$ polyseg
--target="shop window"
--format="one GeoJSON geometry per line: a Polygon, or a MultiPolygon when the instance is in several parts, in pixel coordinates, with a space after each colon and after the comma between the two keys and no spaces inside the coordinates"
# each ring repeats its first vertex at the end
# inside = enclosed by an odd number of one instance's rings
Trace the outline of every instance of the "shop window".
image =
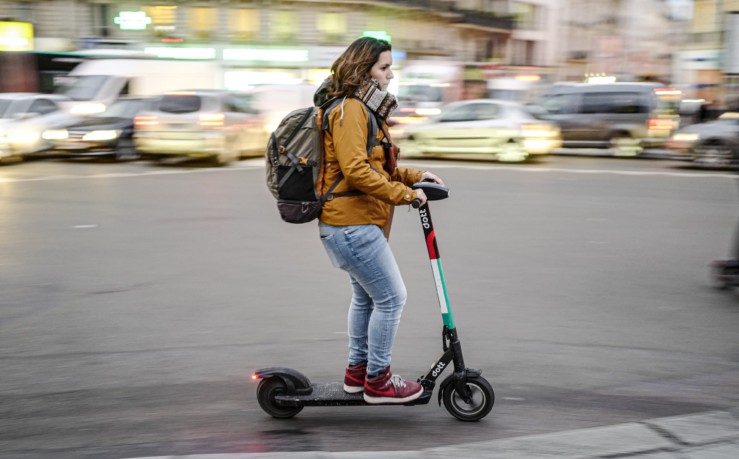
{"type": "Polygon", "coordinates": [[[316,27],[320,34],[320,39],[325,42],[336,41],[341,39],[347,33],[347,21],[346,16],[342,13],[328,12],[330,13],[320,13],[317,17],[316,27]]]}
{"type": "Polygon", "coordinates": [[[272,40],[290,40],[296,38],[299,34],[299,22],[297,14],[295,11],[283,10],[272,11],[269,26],[272,40]]]}
{"type": "Polygon", "coordinates": [[[188,11],[188,27],[189,35],[197,39],[208,39],[212,38],[214,33],[217,29],[218,25],[218,11],[216,8],[204,7],[191,7],[188,11]]]}
{"type": "Polygon", "coordinates": [[[238,9],[229,9],[229,34],[232,39],[239,40],[251,40],[257,38],[260,29],[259,10],[240,8],[238,9]]]}
{"type": "Polygon", "coordinates": [[[532,30],[536,30],[539,28],[538,19],[538,13],[539,7],[533,4],[517,2],[512,3],[513,14],[516,19],[516,25],[518,29],[532,30]]]}
{"type": "Polygon", "coordinates": [[[151,27],[157,35],[165,36],[174,32],[175,31],[177,15],[177,6],[171,5],[159,5],[155,6],[145,6],[141,8],[151,19],[151,27]]]}

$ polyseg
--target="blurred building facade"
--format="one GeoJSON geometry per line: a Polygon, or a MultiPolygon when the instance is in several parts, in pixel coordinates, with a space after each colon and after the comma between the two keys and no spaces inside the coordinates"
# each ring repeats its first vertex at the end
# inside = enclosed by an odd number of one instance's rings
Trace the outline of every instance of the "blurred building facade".
{"type": "Polygon", "coordinates": [[[672,54],[675,47],[675,32],[679,22],[674,19],[665,0],[568,0],[564,22],[566,34],[563,38],[566,44],[563,59],[563,80],[582,80],[584,75],[613,76],[622,81],[647,80],[671,82],[672,54]]]}
{"type": "Polygon", "coordinates": [[[696,0],[692,22],[671,15],[668,0],[257,0],[113,1],[105,0],[0,0],[0,20],[28,21],[34,25],[35,50],[71,52],[82,49],[142,52],[172,58],[217,60],[223,65],[225,84],[237,90],[242,81],[254,84],[318,79],[349,42],[365,33],[392,38],[396,69],[415,59],[486,63],[490,75],[510,75],[515,72],[544,75],[550,80],[582,81],[588,74],[616,76],[619,80],[641,80],[678,81],[690,85],[697,81],[714,81],[717,68],[703,68],[722,51],[722,25],[717,22],[711,27],[705,17],[719,18],[717,11],[739,10],[738,0],[696,0]]]}
{"type": "MultiPolygon", "coordinates": [[[[133,51],[147,51],[169,57],[206,58],[221,59],[226,68],[288,68],[299,69],[311,66],[325,68],[352,39],[368,31],[391,37],[396,56],[396,66],[401,67],[404,60],[439,59],[466,62],[488,63],[494,66],[539,67],[550,73],[561,64],[563,52],[560,29],[567,0],[399,0],[391,1],[249,0],[137,1],[79,0],[19,1],[0,0],[0,17],[34,23],[36,50],[69,52],[81,49],[123,49],[133,51]]],[[[273,82],[281,77],[272,73],[263,77],[273,82]]]]}
{"type": "Polygon", "coordinates": [[[720,109],[729,108],[736,108],[739,97],[739,17],[739,0],[694,0],[693,10],[686,29],[685,38],[678,48],[675,57],[673,72],[677,84],[681,85],[689,96],[705,100],[720,109]]]}

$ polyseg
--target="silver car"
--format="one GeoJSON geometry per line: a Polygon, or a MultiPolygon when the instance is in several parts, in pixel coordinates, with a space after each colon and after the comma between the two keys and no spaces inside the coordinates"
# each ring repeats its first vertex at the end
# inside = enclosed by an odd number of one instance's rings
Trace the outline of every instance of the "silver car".
{"type": "Polygon", "coordinates": [[[7,159],[15,159],[45,151],[52,146],[42,138],[42,133],[46,130],[65,126],[78,119],[61,108],[61,104],[71,99],[60,95],[33,93],[0,93],[0,161],[7,159]]]}
{"type": "Polygon", "coordinates": [[[477,99],[451,103],[443,107],[439,115],[418,124],[410,125],[395,125],[390,131],[398,140],[402,156],[488,157],[506,162],[519,162],[538,156],[544,155],[561,146],[560,129],[556,124],[538,119],[526,111],[522,105],[516,102],[488,99],[477,99]]]}
{"type": "Polygon", "coordinates": [[[225,91],[197,90],[195,91],[179,91],[164,94],[154,110],[139,112],[134,121],[134,141],[138,152],[145,157],[161,158],[168,157],[187,157],[212,159],[218,165],[238,160],[247,145],[247,137],[257,121],[255,115],[248,108],[242,107],[233,93],[225,91]]]}

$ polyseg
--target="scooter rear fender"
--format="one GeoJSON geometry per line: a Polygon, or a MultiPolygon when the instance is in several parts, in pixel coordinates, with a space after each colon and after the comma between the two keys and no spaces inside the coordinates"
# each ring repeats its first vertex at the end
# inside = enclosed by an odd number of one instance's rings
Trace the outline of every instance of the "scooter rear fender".
{"type": "Polygon", "coordinates": [[[260,379],[279,378],[286,384],[286,394],[291,395],[309,395],[313,392],[313,387],[309,379],[299,371],[290,368],[282,367],[272,367],[268,368],[260,369],[254,372],[255,376],[260,379]]]}

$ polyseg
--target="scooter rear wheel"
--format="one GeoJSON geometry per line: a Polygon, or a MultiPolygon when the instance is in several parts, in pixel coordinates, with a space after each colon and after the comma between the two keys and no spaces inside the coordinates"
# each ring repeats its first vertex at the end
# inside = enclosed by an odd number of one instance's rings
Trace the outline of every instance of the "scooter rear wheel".
{"type": "Polygon", "coordinates": [[[301,406],[292,407],[290,406],[283,406],[276,403],[275,396],[285,394],[287,390],[286,384],[280,378],[274,377],[261,380],[257,389],[257,399],[260,406],[266,413],[273,417],[281,419],[285,419],[293,417],[299,413],[304,408],[301,406]]]}
{"type": "Polygon", "coordinates": [[[467,379],[466,387],[470,391],[471,395],[470,403],[465,402],[463,398],[458,392],[454,383],[448,385],[444,388],[443,395],[444,405],[448,412],[461,421],[477,421],[485,417],[492,409],[494,403],[495,397],[493,389],[489,382],[480,376],[467,379]]]}

